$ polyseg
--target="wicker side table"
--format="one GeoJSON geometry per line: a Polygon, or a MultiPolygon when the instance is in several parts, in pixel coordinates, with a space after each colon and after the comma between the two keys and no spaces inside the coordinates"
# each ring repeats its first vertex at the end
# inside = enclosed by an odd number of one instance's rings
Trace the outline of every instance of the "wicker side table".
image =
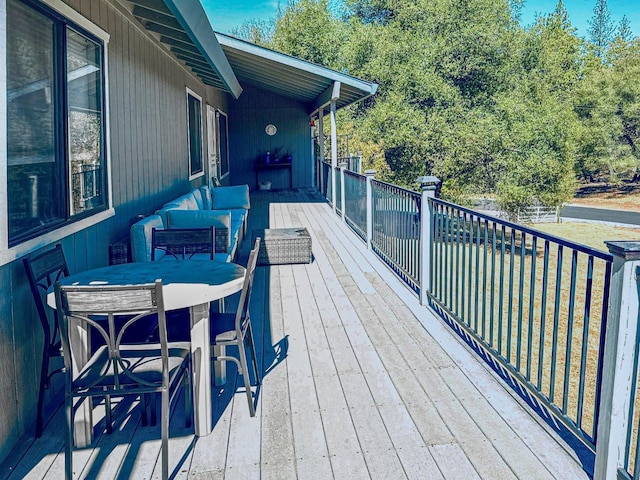
{"type": "Polygon", "coordinates": [[[261,241],[257,261],[257,265],[269,265],[311,263],[312,257],[312,243],[311,238],[306,228],[288,228],[284,229],[276,229],[254,230],[253,235],[254,242],[256,237],[261,237],[261,241]]]}
{"type": "Polygon", "coordinates": [[[109,264],[114,265],[132,262],[130,248],[129,235],[127,235],[120,239],[109,246],[109,264]]]}

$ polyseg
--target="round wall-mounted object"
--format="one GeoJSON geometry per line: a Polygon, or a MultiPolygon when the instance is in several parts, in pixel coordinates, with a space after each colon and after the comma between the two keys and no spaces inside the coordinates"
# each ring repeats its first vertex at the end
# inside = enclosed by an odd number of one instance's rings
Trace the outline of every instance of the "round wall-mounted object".
{"type": "Polygon", "coordinates": [[[276,134],[277,130],[276,126],[272,124],[268,124],[265,128],[265,132],[267,135],[272,136],[276,134]]]}

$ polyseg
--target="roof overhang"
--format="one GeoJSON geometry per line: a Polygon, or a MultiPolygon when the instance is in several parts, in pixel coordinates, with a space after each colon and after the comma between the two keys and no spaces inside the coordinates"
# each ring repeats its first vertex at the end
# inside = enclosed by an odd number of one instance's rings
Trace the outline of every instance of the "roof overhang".
{"type": "Polygon", "coordinates": [[[199,0],[127,0],[132,7],[132,13],[149,31],[154,32],[161,42],[167,45],[174,55],[188,67],[206,84],[226,91],[237,99],[242,92],[242,88],[218,41],[207,16],[199,0]]]}
{"type": "Polygon", "coordinates": [[[338,109],[375,94],[379,85],[328,68],[281,53],[226,35],[216,32],[216,38],[228,60],[239,81],[286,97],[293,98],[306,104],[309,115],[334,101],[338,109]]]}

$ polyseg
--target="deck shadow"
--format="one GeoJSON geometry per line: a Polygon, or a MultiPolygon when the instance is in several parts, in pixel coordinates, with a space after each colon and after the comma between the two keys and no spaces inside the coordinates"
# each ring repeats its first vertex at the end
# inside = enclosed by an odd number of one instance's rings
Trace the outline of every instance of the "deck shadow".
{"type": "Polygon", "coordinates": [[[430,306],[447,325],[463,340],[465,344],[499,376],[514,393],[532,409],[534,414],[540,419],[560,437],[575,454],[577,460],[588,475],[593,476],[595,464],[595,454],[566,426],[555,417],[522,383],[474,338],[459,324],[434,302],[430,302],[430,306]]]}

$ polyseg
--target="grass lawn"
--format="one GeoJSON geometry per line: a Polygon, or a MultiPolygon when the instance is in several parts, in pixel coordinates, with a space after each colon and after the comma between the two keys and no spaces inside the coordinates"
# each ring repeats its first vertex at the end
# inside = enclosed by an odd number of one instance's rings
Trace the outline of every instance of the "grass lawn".
{"type": "Polygon", "coordinates": [[[629,240],[640,241],[640,228],[615,227],[603,224],[591,223],[565,222],[567,223],[548,223],[536,224],[532,227],[537,230],[596,249],[607,252],[608,250],[604,242],[607,241],[618,241],[629,240]]]}
{"type": "Polygon", "coordinates": [[[640,184],[625,184],[618,186],[614,186],[603,184],[593,184],[591,185],[586,185],[579,189],[576,198],[572,199],[570,203],[586,206],[601,208],[636,211],[640,211],[640,184]]]}

